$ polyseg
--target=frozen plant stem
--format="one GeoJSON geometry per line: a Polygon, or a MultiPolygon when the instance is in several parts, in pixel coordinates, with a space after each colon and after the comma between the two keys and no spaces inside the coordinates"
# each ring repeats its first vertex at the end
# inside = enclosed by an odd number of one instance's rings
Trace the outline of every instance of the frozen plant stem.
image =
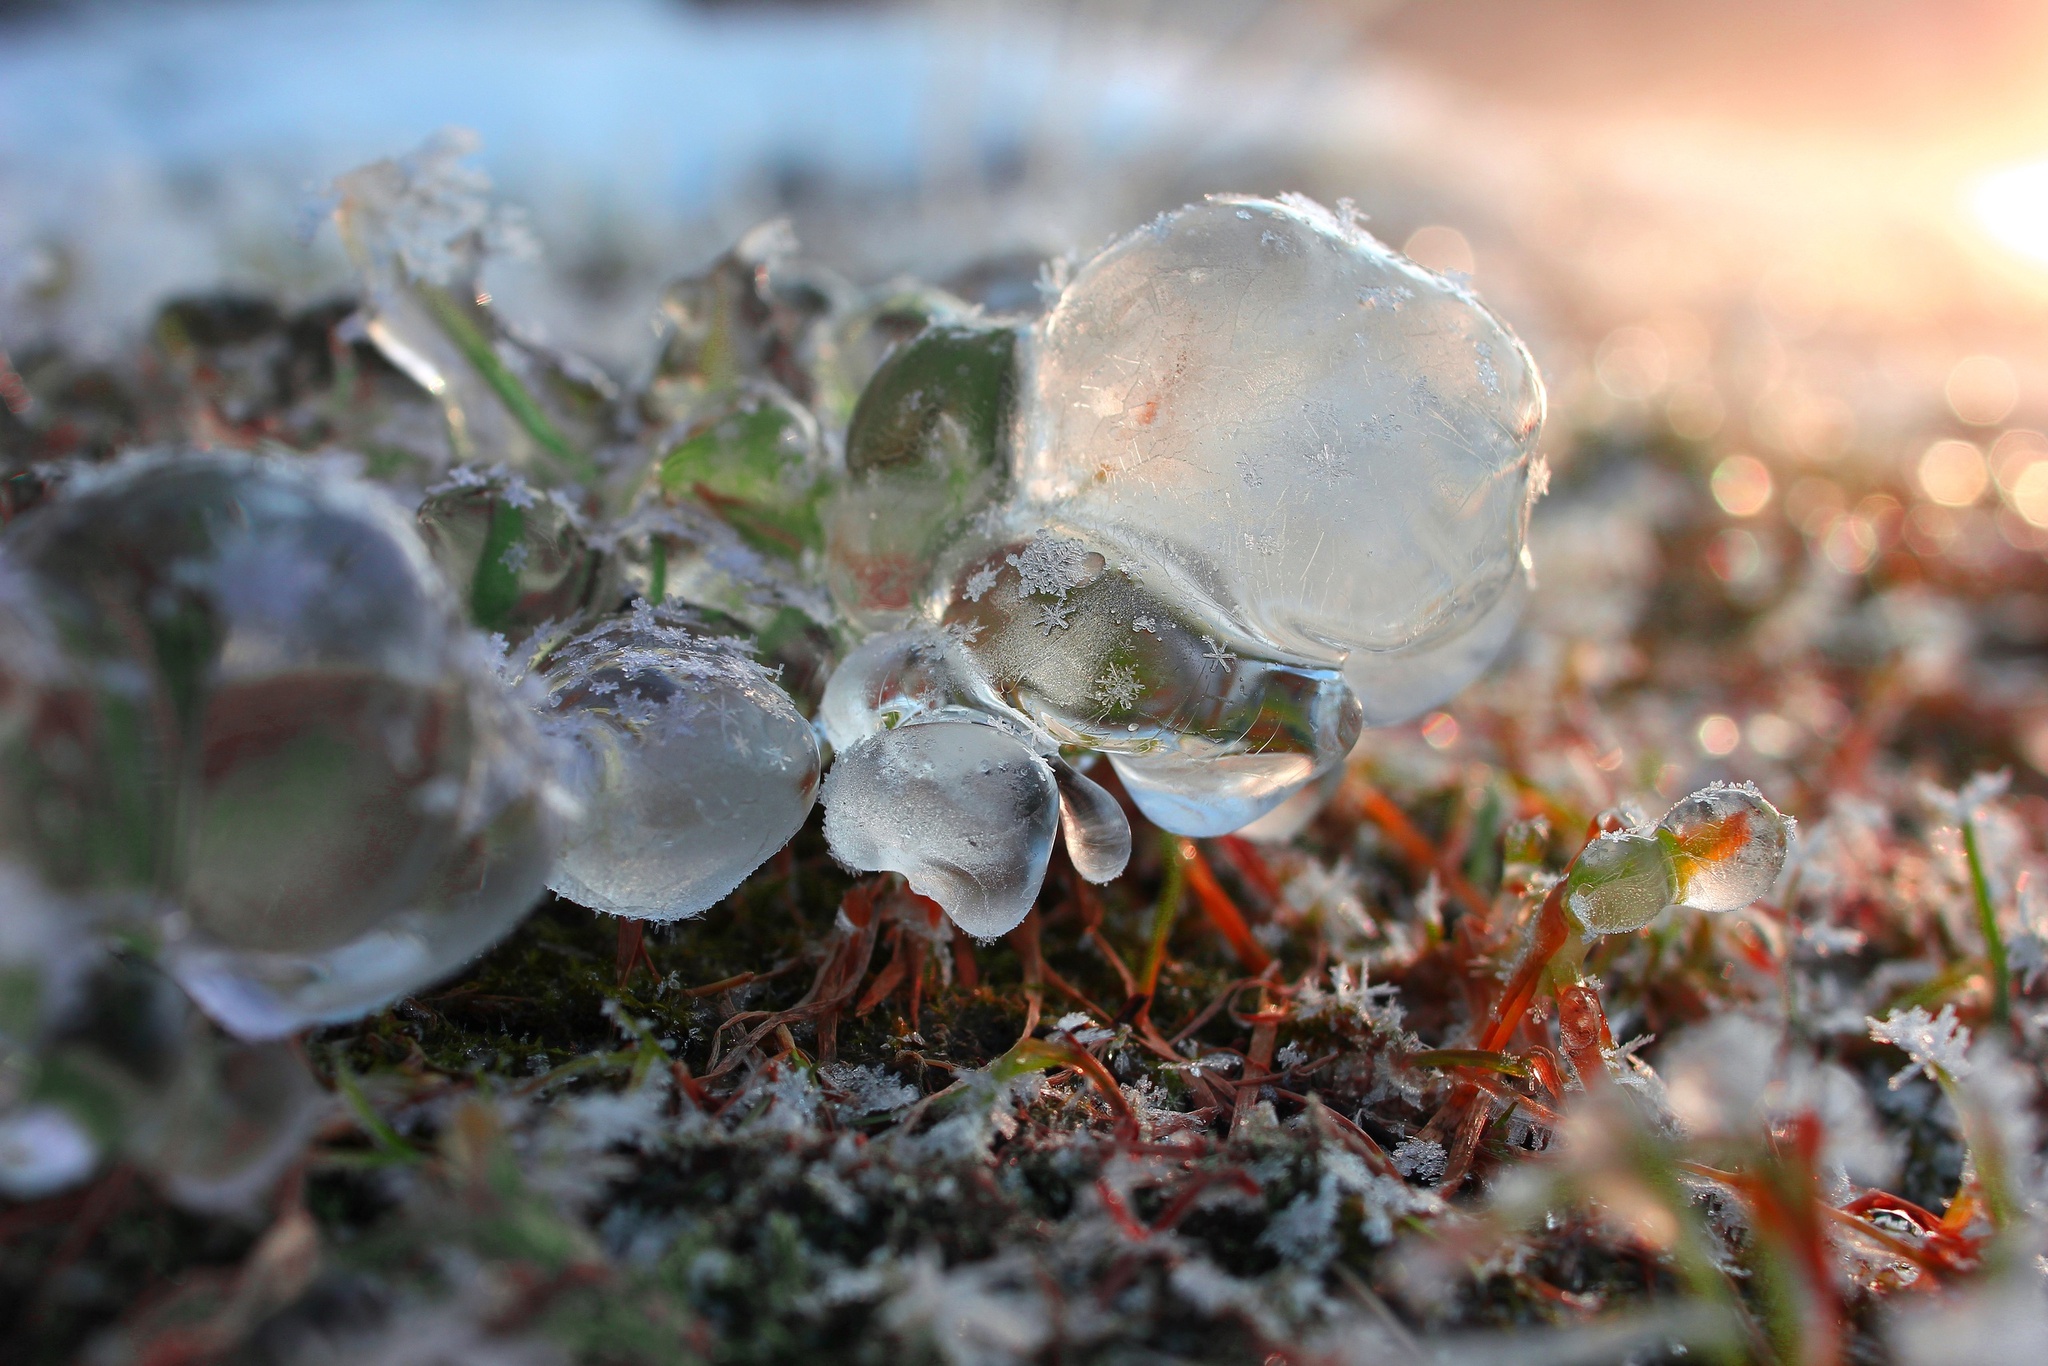
{"type": "Polygon", "coordinates": [[[2007,951],[2000,932],[1980,849],[1975,820],[1971,818],[1961,822],[1962,835],[1970,879],[1981,931],[1986,947],[1988,972],[1992,980],[1993,994],[1991,1019],[1999,1025],[2009,1024],[2011,1006],[2007,951]]]}

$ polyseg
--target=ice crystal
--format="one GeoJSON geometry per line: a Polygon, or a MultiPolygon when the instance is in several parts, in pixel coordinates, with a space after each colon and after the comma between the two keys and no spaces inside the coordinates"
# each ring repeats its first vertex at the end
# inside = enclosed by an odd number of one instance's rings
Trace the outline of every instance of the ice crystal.
{"type": "Polygon", "coordinates": [[[1018,552],[1007,557],[1006,562],[1016,568],[1026,594],[1054,596],[1064,602],[1070,590],[1085,582],[1088,575],[1088,550],[1082,541],[1040,529],[1018,552]]]}
{"type": "Polygon", "coordinates": [[[1866,1020],[1872,1040],[1895,1045],[1907,1053],[1912,1062],[1891,1077],[1889,1085],[1895,1091],[1917,1073],[1939,1082],[1960,1080],[1970,1075],[1972,1069],[1968,1053],[1971,1031],[1959,1023],[1953,1004],[1943,1006],[1938,1015],[1930,1015],[1922,1005],[1891,1012],[1882,1022],[1874,1017],[1866,1020]]]}
{"type": "Polygon", "coordinates": [[[1135,668],[1127,664],[1113,663],[1095,683],[1091,695],[1112,709],[1127,710],[1132,708],[1145,693],[1145,688],[1135,668]]]}

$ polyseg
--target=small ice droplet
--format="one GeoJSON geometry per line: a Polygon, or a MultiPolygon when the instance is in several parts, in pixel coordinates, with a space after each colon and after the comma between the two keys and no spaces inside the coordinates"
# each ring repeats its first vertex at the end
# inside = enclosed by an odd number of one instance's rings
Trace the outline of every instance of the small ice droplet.
{"type": "Polygon", "coordinates": [[[1059,825],[1061,802],[1052,771],[1016,738],[991,724],[940,719],[910,722],[867,738],[839,755],[824,786],[825,834],[836,858],[857,870],[901,872],[914,890],[937,901],[960,927],[980,939],[1003,935],[1022,921],[1035,900],[1059,825]],[[992,773],[982,771],[984,760],[997,765],[992,773]]]}
{"type": "Polygon", "coordinates": [[[1705,911],[1725,912],[1743,908],[1769,893],[1784,865],[1796,823],[1776,810],[1752,784],[1714,784],[1677,803],[1659,824],[1671,848],[1683,904],[1705,911]]]}
{"type": "Polygon", "coordinates": [[[1678,886],[1668,851],[1654,833],[1643,831],[1616,831],[1600,835],[1581,852],[1568,877],[1565,898],[1567,907],[1591,935],[1631,932],[1647,924],[1666,907],[1678,901],[1678,886]]]}
{"type": "Polygon", "coordinates": [[[578,748],[574,785],[586,808],[552,873],[551,884],[562,896],[607,913],[663,921],[697,916],[724,897],[799,830],[816,796],[820,763],[816,734],[769,674],[730,641],[711,638],[672,610],[645,608],[605,623],[561,647],[545,665],[543,678],[554,705],[544,726],[578,748]]]}
{"type": "Polygon", "coordinates": [[[601,558],[583,537],[571,500],[537,496],[519,475],[501,470],[482,475],[459,468],[448,481],[429,489],[417,513],[418,526],[432,556],[477,625],[516,641],[544,622],[570,620],[589,606],[598,586],[601,558]]]}

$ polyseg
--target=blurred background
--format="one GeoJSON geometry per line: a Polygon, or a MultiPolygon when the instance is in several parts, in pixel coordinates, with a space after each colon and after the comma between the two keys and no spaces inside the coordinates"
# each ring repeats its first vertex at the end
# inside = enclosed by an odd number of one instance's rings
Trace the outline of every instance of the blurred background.
{"type": "MultiPolygon", "coordinates": [[[[1960,694],[1997,714],[1975,752],[2048,772],[2048,436],[2048,5],[2011,0],[913,0],[869,4],[659,0],[167,0],[133,3],[0,2],[0,349],[123,355],[167,296],[230,286],[306,305],[350,287],[322,201],[334,175],[454,124],[477,130],[498,193],[526,209],[539,255],[496,264],[489,284],[508,316],[628,377],[649,362],[657,291],[766,217],[789,216],[807,252],[861,282],[912,272],[999,307],[1024,304],[1038,261],[1088,251],[1160,210],[1219,189],[1352,198],[1380,236],[1429,266],[1465,273],[1532,346],[1552,391],[1549,451],[1560,485],[1536,524],[1542,591],[1520,658],[1563,691],[1590,689],[1571,784],[1611,797],[1623,753],[1662,756],[1634,781],[1663,789],[1727,762],[1748,771],[1842,744],[1857,685],[1794,679],[1789,661],[1877,664],[1912,681],[1887,727],[1960,694]],[[1708,641],[1740,631],[1747,672],[1709,685],[1708,641]],[[1693,633],[1667,668],[1646,659],[1645,621],[1693,633]],[[1653,685],[1655,715],[1628,713],[1631,684],[1653,685]]],[[[30,402],[15,370],[0,362],[0,400],[30,402]]]]}

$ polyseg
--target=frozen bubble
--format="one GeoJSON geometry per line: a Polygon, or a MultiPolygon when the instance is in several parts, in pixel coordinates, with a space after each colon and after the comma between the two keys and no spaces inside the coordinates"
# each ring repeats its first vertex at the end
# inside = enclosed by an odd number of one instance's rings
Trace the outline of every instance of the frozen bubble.
{"type": "Polygon", "coordinates": [[[375,490],[315,467],[215,454],[131,459],[10,527],[3,549],[31,581],[63,650],[60,673],[36,686],[30,718],[0,738],[0,839],[56,889],[125,902],[160,935],[166,964],[217,1019],[247,1038],[275,1037],[312,1022],[356,1017],[455,968],[509,929],[537,898],[555,827],[532,724],[512,708],[403,513],[375,490]]]}
{"type": "Polygon", "coordinates": [[[480,474],[463,467],[447,481],[429,490],[416,515],[420,532],[432,556],[478,626],[516,640],[546,622],[569,622],[590,606],[598,587],[602,561],[581,532],[581,511],[576,501],[559,491],[537,492],[518,474],[501,470],[480,474]]]}
{"type": "MultiPolygon", "coordinates": [[[[1372,683],[1406,652],[1439,650],[1474,629],[1519,575],[1543,396],[1533,363],[1514,336],[1459,285],[1413,265],[1360,229],[1308,201],[1218,196],[1167,215],[1121,240],[1081,268],[1043,324],[1031,377],[1019,476],[1023,496],[1062,522],[1133,539],[1186,581],[1205,584],[1247,630],[1286,652],[1334,664],[1364,651],[1357,683],[1373,716],[1419,710],[1465,679],[1471,660],[1455,653],[1433,687],[1400,679],[1398,704],[1375,705],[1372,683]]],[[[1495,624],[1474,646],[1504,634],[1495,624]]]]}
{"type": "Polygon", "coordinates": [[[1060,823],[1068,854],[1077,872],[1089,882],[1106,883],[1121,875],[1128,863],[1133,843],[1128,818],[1110,793],[1057,755],[1048,759],[1061,794],[1060,823]]]}
{"type": "Polygon", "coordinates": [[[828,515],[827,579],[835,603],[856,629],[876,632],[910,623],[930,593],[933,565],[984,511],[998,503],[1008,490],[1009,430],[1014,412],[1016,333],[1009,328],[937,324],[891,354],[862,394],[847,434],[846,476],[834,493],[828,515]]]}
{"type": "Polygon", "coordinates": [[[1666,845],[1652,831],[1611,831],[1593,840],[1579,855],[1566,879],[1565,904],[1588,933],[1598,936],[1638,930],[1679,899],[1678,883],[1666,845]]]}
{"type": "Polygon", "coordinates": [[[915,891],[938,902],[960,927],[976,937],[992,938],[1013,929],[1030,910],[1043,879],[1059,822],[1060,796],[1052,772],[1023,742],[996,726],[973,721],[938,719],[913,721],[869,737],[838,755],[824,788],[825,833],[835,857],[856,870],[901,872],[915,891]]]}
{"type": "Polygon", "coordinates": [[[1716,783],[1678,802],[1658,825],[1671,849],[1682,904],[1705,911],[1723,912],[1741,909],[1768,893],[1782,871],[1794,827],[1792,820],[1778,812],[1752,784],[1731,785],[1716,783]]]}
{"type": "Polygon", "coordinates": [[[575,784],[585,812],[555,868],[551,885],[563,896],[601,911],[643,919],[674,920],[699,915],[724,897],[799,830],[816,796],[820,763],[816,734],[767,671],[747,656],[742,642],[708,635],[679,613],[644,607],[565,643],[545,664],[543,678],[551,699],[545,728],[577,746],[575,784]]]}

